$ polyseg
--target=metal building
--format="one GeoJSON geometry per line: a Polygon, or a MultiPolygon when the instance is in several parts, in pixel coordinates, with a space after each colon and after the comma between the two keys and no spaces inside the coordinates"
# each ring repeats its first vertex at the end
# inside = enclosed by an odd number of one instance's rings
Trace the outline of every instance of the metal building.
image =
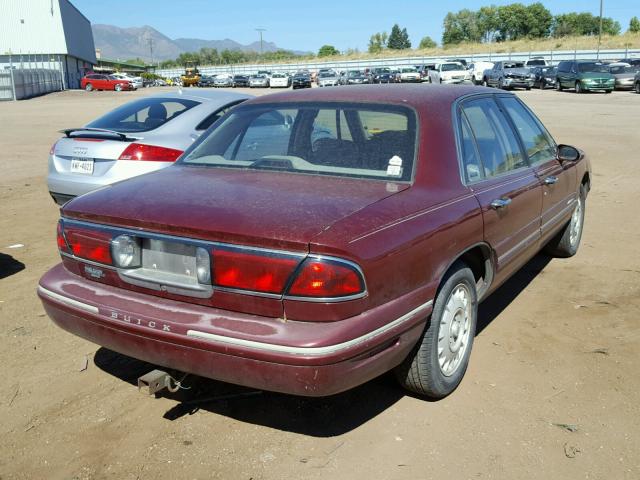
{"type": "Polygon", "coordinates": [[[62,71],[63,88],[79,88],[82,76],[96,64],[95,48],[90,21],[68,0],[0,0],[2,11],[0,18],[0,69],[18,68],[37,69],[58,69],[62,71]]]}

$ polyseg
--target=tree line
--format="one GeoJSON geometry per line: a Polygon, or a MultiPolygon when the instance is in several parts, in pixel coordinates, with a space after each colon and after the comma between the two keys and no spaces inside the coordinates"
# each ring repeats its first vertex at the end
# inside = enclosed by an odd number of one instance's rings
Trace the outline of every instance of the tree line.
{"type": "MultiPolygon", "coordinates": [[[[571,12],[554,16],[541,2],[526,5],[515,3],[502,6],[486,6],[476,10],[463,9],[457,12],[450,12],[444,17],[442,42],[443,46],[456,45],[464,42],[475,43],[487,43],[513,40],[571,36],[583,36],[598,35],[600,26],[600,18],[587,12],[571,12]]],[[[316,54],[297,54],[291,51],[282,49],[261,54],[253,51],[225,50],[219,51],[214,48],[202,48],[196,52],[181,53],[176,59],[160,62],[159,68],[180,67],[192,62],[198,65],[211,65],[249,63],[264,63],[288,60],[296,60],[341,55],[340,51],[330,44],[324,44],[316,54]]],[[[387,50],[405,50],[413,47],[406,29],[394,24],[389,32],[375,32],[369,39],[368,52],[374,54],[387,50]]],[[[617,35],[621,33],[620,23],[608,17],[602,17],[602,34],[617,35]]],[[[424,36],[419,43],[418,49],[433,49],[438,45],[430,36],[424,36]]],[[[628,31],[634,33],[640,33],[640,20],[634,16],[630,21],[628,31]]],[[[360,53],[350,49],[345,54],[360,53]]]]}
{"type": "MultiPolygon", "coordinates": [[[[538,2],[526,6],[520,3],[515,3],[502,6],[487,6],[475,11],[467,9],[463,9],[455,13],[450,11],[445,17],[443,24],[444,30],[442,40],[443,45],[450,45],[465,42],[497,42],[527,38],[531,39],[552,37],[597,35],[599,31],[600,21],[599,17],[587,12],[580,13],[574,12],[554,16],[542,3],[538,2]]],[[[619,22],[607,17],[602,18],[602,34],[617,35],[622,31],[619,22]]],[[[633,19],[628,30],[632,31],[633,19]]]]}

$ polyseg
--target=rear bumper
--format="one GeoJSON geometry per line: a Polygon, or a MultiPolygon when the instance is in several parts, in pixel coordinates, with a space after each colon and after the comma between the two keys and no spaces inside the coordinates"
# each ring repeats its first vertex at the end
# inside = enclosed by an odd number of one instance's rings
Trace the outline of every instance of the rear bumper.
{"type": "Polygon", "coordinates": [[[260,317],[164,299],[100,284],[69,273],[61,264],[48,272],[40,281],[38,294],[49,317],[60,327],[83,338],[123,354],[165,367],[249,387],[307,396],[326,396],[344,391],[363,383],[393,368],[405,358],[420,337],[427,317],[431,311],[431,302],[427,302],[399,318],[391,318],[381,327],[367,330],[367,325],[375,324],[389,310],[384,306],[339,322],[300,322],[260,317]]]}

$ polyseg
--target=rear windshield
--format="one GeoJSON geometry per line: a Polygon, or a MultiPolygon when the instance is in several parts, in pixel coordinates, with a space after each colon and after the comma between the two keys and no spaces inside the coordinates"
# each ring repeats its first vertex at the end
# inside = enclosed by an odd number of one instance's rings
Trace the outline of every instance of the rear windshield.
{"type": "Polygon", "coordinates": [[[524,63],[522,62],[506,62],[503,64],[504,68],[522,68],[524,67],[524,63]]]}
{"type": "Polygon", "coordinates": [[[464,66],[462,64],[456,63],[445,63],[447,64],[443,64],[441,70],[444,71],[454,71],[465,70],[464,66]]]}
{"type": "Polygon", "coordinates": [[[343,103],[281,103],[270,105],[248,105],[236,108],[205,138],[191,149],[179,162],[186,164],[194,164],[220,168],[257,169],[318,175],[341,176],[399,181],[411,181],[415,156],[416,134],[416,120],[414,111],[403,106],[343,103]]]}
{"type": "Polygon", "coordinates": [[[125,104],[119,107],[94,121],[88,124],[87,127],[107,129],[125,133],[128,132],[140,132],[152,130],[159,127],[200,103],[192,100],[177,98],[167,98],[155,97],[153,98],[145,98],[125,104]]]}
{"type": "Polygon", "coordinates": [[[546,64],[545,60],[541,59],[537,59],[539,60],[531,60],[527,61],[527,65],[530,66],[542,66],[546,65],[546,64]]]}

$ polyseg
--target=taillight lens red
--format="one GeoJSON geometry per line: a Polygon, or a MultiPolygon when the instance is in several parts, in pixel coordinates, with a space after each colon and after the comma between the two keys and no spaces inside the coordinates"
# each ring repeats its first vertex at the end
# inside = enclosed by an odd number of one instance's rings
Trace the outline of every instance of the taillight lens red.
{"type": "Polygon", "coordinates": [[[62,252],[66,253],[70,253],[69,247],[67,244],[64,234],[62,222],[59,221],[57,227],[57,241],[58,249],[62,252]]]}
{"type": "Polygon", "coordinates": [[[153,161],[162,162],[175,162],[183,152],[182,150],[173,149],[164,147],[141,144],[135,143],[131,143],[120,156],[119,160],[153,161]]]}
{"type": "Polygon", "coordinates": [[[355,267],[345,263],[328,260],[307,259],[305,260],[288,292],[289,296],[297,296],[323,298],[329,298],[355,295],[364,292],[364,283],[362,277],[355,267]]]}
{"type": "Polygon", "coordinates": [[[282,294],[288,280],[300,261],[299,257],[274,255],[241,251],[232,249],[216,248],[213,251],[213,282],[216,286],[246,290],[265,293],[282,294]]]}
{"type": "Polygon", "coordinates": [[[77,257],[105,264],[112,264],[112,259],[110,246],[112,237],[110,233],[98,230],[66,225],[64,228],[64,233],[66,237],[66,242],[69,246],[73,255],[77,257]]]}

